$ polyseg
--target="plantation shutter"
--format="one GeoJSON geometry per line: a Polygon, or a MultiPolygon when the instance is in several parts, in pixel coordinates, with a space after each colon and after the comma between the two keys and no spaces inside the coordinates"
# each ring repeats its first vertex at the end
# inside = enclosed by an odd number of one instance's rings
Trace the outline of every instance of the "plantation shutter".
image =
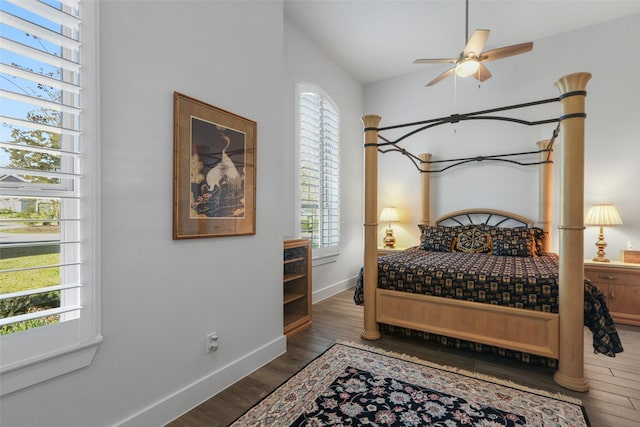
{"type": "Polygon", "coordinates": [[[323,126],[322,147],[323,153],[322,158],[323,164],[322,177],[323,191],[322,195],[323,209],[322,246],[327,247],[337,246],[339,242],[339,119],[336,110],[332,107],[330,103],[323,99],[322,104],[322,122],[323,126]]]}
{"type": "Polygon", "coordinates": [[[310,239],[314,248],[338,247],[339,241],[339,117],[336,110],[327,99],[314,92],[301,92],[300,97],[299,127],[300,183],[299,193],[300,201],[300,226],[301,236],[310,239]]]}
{"type": "Polygon", "coordinates": [[[2,124],[0,131],[0,225],[2,229],[0,283],[0,331],[5,334],[42,325],[74,319],[81,315],[80,294],[81,242],[80,227],[82,155],[80,124],[80,100],[79,13],[78,2],[73,0],[24,1],[5,0],[0,11],[1,33],[0,95],[2,101],[0,113],[2,124]]]}

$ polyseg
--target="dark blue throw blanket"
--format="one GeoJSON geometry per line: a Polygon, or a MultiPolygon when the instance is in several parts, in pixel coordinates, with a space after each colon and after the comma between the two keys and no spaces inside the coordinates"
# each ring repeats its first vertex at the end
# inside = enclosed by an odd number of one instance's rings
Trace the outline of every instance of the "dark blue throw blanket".
{"type": "Polygon", "coordinates": [[[614,358],[616,353],[621,353],[623,348],[613,320],[610,315],[606,302],[604,293],[585,278],[584,295],[584,325],[588,327],[593,335],[593,347],[595,353],[601,353],[614,358]]]}
{"type": "MultiPolygon", "coordinates": [[[[606,302],[604,294],[585,277],[584,290],[584,325],[589,328],[593,335],[593,344],[594,352],[603,354],[611,357],[615,357],[616,353],[621,353],[623,348],[613,320],[610,315],[606,302]]],[[[471,343],[461,344],[462,340],[457,340],[449,339],[432,334],[418,332],[414,333],[408,332],[410,330],[387,325],[381,325],[383,330],[387,330],[393,332],[401,332],[407,335],[418,335],[427,338],[436,338],[436,341],[446,345],[454,345],[458,347],[466,347],[470,349],[479,349],[483,351],[489,346],[479,345],[471,343]]],[[[364,301],[363,274],[363,269],[361,269],[357,282],[354,294],[354,302],[358,305],[363,305],[364,301]]],[[[513,356],[519,360],[528,361],[529,357],[524,357],[520,354],[513,356]]],[[[492,353],[504,354],[504,351],[496,351],[494,347],[492,353]]]]}

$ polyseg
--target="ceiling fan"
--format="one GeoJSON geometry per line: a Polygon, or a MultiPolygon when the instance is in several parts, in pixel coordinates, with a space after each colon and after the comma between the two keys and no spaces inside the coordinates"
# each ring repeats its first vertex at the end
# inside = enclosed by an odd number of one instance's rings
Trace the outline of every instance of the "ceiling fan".
{"type": "Polygon", "coordinates": [[[464,77],[471,76],[482,82],[491,77],[491,74],[483,62],[496,60],[524,53],[532,50],[533,46],[533,42],[518,44],[504,47],[482,52],[489,35],[490,30],[479,29],[474,31],[470,39],[468,36],[469,0],[466,1],[465,39],[467,42],[463,50],[457,58],[416,59],[413,63],[420,64],[429,64],[450,63],[456,65],[445,71],[429,82],[426,86],[432,86],[455,72],[459,76],[464,77]]]}

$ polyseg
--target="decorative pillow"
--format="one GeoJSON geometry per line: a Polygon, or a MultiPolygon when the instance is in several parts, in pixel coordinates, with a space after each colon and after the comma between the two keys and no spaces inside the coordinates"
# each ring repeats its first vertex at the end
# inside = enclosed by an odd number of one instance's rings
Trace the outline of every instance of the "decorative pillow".
{"type": "Polygon", "coordinates": [[[531,244],[528,242],[520,240],[513,240],[509,241],[495,241],[493,248],[493,255],[504,256],[531,257],[535,256],[533,253],[531,244]]]}
{"type": "Polygon", "coordinates": [[[463,227],[449,227],[431,226],[420,224],[419,226],[421,233],[421,242],[420,247],[424,250],[439,252],[452,252],[453,248],[452,246],[458,234],[463,231],[463,227]]]}
{"type": "Polygon", "coordinates": [[[475,227],[459,233],[455,241],[454,247],[456,252],[479,253],[492,253],[493,249],[491,237],[489,233],[484,232],[478,228],[475,227]]]}
{"type": "Polygon", "coordinates": [[[530,257],[537,255],[535,243],[533,236],[532,229],[526,228],[505,228],[490,226],[484,226],[483,230],[489,233],[491,237],[493,246],[493,255],[511,256],[530,257]]]}
{"type": "Polygon", "coordinates": [[[541,255],[545,252],[544,247],[543,240],[547,233],[543,229],[536,227],[531,227],[531,231],[534,242],[535,254],[537,256],[541,255]]]}

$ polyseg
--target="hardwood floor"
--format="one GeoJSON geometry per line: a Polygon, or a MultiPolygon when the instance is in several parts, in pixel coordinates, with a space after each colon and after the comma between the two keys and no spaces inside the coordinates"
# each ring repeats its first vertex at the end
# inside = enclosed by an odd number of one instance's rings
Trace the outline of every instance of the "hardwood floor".
{"type": "Polygon", "coordinates": [[[614,358],[593,354],[590,333],[585,327],[585,371],[590,383],[590,391],[586,393],[573,392],[556,385],[552,378],[553,370],[531,366],[507,359],[447,348],[415,339],[385,334],[377,341],[365,341],[360,338],[362,326],[362,308],[354,305],[351,289],[313,305],[313,326],[289,339],[286,353],[169,424],[174,427],[226,426],[325,350],[336,340],[352,341],[401,353],[405,353],[440,364],[457,367],[509,380],[531,387],[581,398],[593,427],[640,427],[640,327],[618,325],[618,331],[625,351],[614,358]]]}

